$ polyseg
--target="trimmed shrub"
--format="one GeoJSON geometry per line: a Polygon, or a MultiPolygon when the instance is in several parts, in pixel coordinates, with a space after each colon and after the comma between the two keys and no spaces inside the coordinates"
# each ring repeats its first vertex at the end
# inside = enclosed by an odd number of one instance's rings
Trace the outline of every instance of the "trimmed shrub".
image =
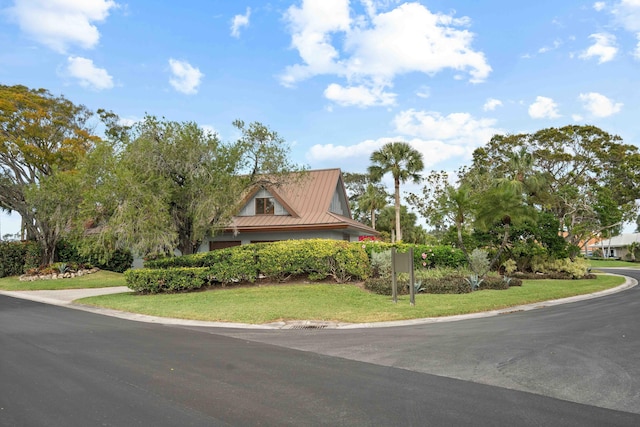
{"type": "Polygon", "coordinates": [[[147,294],[154,294],[164,292],[178,292],[198,289],[211,283],[213,278],[209,268],[199,268],[183,268],[127,270],[124,274],[127,286],[134,291],[147,294]]]}
{"type": "Polygon", "coordinates": [[[449,277],[433,278],[422,281],[422,288],[424,293],[439,294],[456,294],[471,293],[471,287],[463,276],[447,276],[449,277]]]}
{"type": "Polygon", "coordinates": [[[2,241],[0,244],[0,277],[19,275],[23,273],[23,270],[25,261],[26,247],[24,242],[6,242],[2,241]]]}
{"type": "MultiPolygon", "coordinates": [[[[271,280],[284,281],[291,277],[307,276],[309,280],[320,280],[330,277],[339,283],[367,278],[370,269],[368,257],[360,245],[343,241],[320,239],[294,240],[267,243],[262,243],[238,246],[209,252],[177,257],[168,257],[145,261],[146,271],[187,271],[205,269],[207,279],[224,284],[240,282],[254,282],[259,278],[267,278],[271,280]]],[[[142,288],[155,287],[160,293],[167,290],[174,291],[172,285],[155,286],[144,282],[142,288]]],[[[173,277],[159,275],[156,281],[169,280],[173,277]]]]}
{"type": "Polygon", "coordinates": [[[218,280],[230,282],[239,280],[253,282],[260,275],[279,281],[283,281],[292,276],[307,275],[310,280],[320,280],[331,277],[340,282],[367,278],[369,270],[369,261],[364,251],[358,243],[323,239],[311,239],[309,240],[293,240],[245,245],[202,253],[177,257],[169,257],[146,261],[145,268],[206,267],[211,268],[218,280]]]}
{"type": "Polygon", "coordinates": [[[28,241],[0,241],[0,277],[14,276],[22,274],[27,270],[39,267],[41,250],[40,245],[36,242],[28,241]]]}
{"type": "Polygon", "coordinates": [[[510,281],[505,280],[501,277],[497,277],[485,276],[478,289],[481,290],[507,290],[510,286],[510,281]]]}
{"type": "MultiPolygon", "coordinates": [[[[364,285],[365,289],[377,294],[382,295],[392,295],[392,283],[391,278],[387,277],[371,277],[364,280],[364,285]]],[[[399,295],[402,287],[398,286],[398,291],[399,295]]]]}

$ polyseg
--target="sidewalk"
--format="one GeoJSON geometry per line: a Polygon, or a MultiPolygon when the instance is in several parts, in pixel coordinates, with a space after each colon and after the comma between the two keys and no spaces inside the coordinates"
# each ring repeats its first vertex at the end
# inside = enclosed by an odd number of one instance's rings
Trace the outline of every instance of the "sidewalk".
{"type": "Polygon", "coordinates": [[[203,321],[158,317],[90,306],[74,303],[75,300],[87,297],[127,292],[132,291],[125,286],[117,287],[82,289],[57,290],[21,291],[0,291],[2,295],[81,310],[128,320],[166,325],[175,325],[251,329],[342,329],[375,328],[426,324],[456,321],[487,317],[548,307],[596,298],[616,293],[632,288],[639,283],[635,280],[627,276],[624,284],[614,288],[589,294],[511,307],[503,309],[470,314],[396,321],[354,324],[316,321],[301,321],[279,322],[259,325],[235,323],[203,321]]]}

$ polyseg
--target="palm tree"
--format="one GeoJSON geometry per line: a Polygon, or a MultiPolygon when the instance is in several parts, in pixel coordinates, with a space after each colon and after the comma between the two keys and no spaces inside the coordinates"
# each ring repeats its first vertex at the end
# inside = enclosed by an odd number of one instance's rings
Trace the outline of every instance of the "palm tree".
{"type": "Polygon", "coordinates": [[[366,188],[364,193],[359,196],[358,203],[359,208],[363,211],[368,211],[370,214],[371,224],[372,228],[376,229],[376,211],[378,211],[386,206],[389,195],[379,186],[369,183],[366,188]]]}
{"type": "Polygon", "coordinates": [[[415,183],[419,183],[421,179],[420,173],[424,168],[422,156],[419,152],[411,147],[408,143],[402,142],[392,142],[386,144],[378,150],[372,153],[370,160],[373,164],[367,170],[374,180],[380,180],[385,174],[390,172],[394,179],[395,212],[396,216],[396,241],[402,241],[402,233],[400,223],[400,184],[410,180],[415,183]]]}

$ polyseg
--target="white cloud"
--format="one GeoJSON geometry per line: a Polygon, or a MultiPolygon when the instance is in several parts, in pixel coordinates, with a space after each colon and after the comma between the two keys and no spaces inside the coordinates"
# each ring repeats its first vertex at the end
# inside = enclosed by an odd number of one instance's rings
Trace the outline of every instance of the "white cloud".
{"type": "MultiPolygon", "coordinates": [[[[292,5],[285,14],[291,34],[291,46],[299,52],[302,62],[286,68],[281,78],[281,83],[286,86],[292,86],[301,81],[317,75],[331,75],[346,79],[348,87],[367,87],[371,90],[383,93],[386,87],[391,87],[396,76],[413,72],[419,72],[432,75],[448,68],[467,75],[470,81],[476,83],[485,80],[491,71],[483,53],[472,49],[473,34],[465,28],[470,23],[468,18],[456,18],[452,15],[435,14],[419,3],[405,3],[387,12],[378,12],[378,7],[387,6],[392,2],[364,1],[367,16],[351,16],[349,0],[304,0],[301,6],[292,5]]],[[[382,105],[378,102],[372,105],[382,105]]]]}
{"type": "Polygon", "coordinates": [[[576,114],[572,114],[572,120],[575,122],[581,122],[585,119],[584,118],[582,115],[576,114]]]}
{"type": "Polygon", "coordinates": [[[170,80],[170,84],[179,92],[186,94],[193,94],[197,93],[198,87],[204,74],[199,69],[194,67],[185,61],[169,59],[170,68],[173,76],[170,80]]]}
{"type": "Polygon", "coordinates": [[[396,94],[383,91],[381,88],[371,88],[364,86],[358,86],[344,87],[335,83],[331,83],[326,89],[324,93],[326,98],[342,106],[354,106],[363,107],[379,105],[382,106],[395,104],[396,94]]]}
{"type": "Polygon", "coordinates": [[[554,100],[550,98],[541,96],[537,96],[535,102],[529,106],[528,111],[531,118],[537,119],[548,118],[553,119],[561,117],[558,112],[558,107],[554,100]]]}
{"type": "Polygon", "coordinates": [[[14,6],[9,9],[9,13],[17,22],[21,30],[36,41],[60,53],[65,53],[70,46],[78,46],[85,49],[93,48],[98,43],[100,35],[98,30],[94,23],[104,21],[108,16],[111,9],[117,8],[118,4],[111,0],[15,0],[14,6]]]}
{"type": "Polygon", "coordinates": [[[494,127],[496,119],[477,119],[466,113],[454,113],[444,116],[437,112],[418,111],[410,109],[401,112],[396,115],[393,121],[397,132],[406,135],[431,140],[442,140],[450,144],[461,145],[478,146],[486,143],[495,134],[503,132],[499,129],[494,127]]]}
{"type": "Polygon", "coordinates": [[[407,139],[400,136],[394,137],[387,137],[374,140],[367,140],[351,146],[327,144],[318,144],[311,147],[307,154],[307,160],[315,162],[330,162],[335,165],[341,161],[347,161],[351,168],[358,164],[366,168],[370,157],[373,152],[389,142],[403,141],[408,143],[422,154],[426,170],[439,163],[454,158],[465,156],[470,156],[472,149],[462,146],[449,144],[445,142],[437,140],[425,140],[418,138],[407,139]]]}
{"type": "Polygon", "coordinates": [[[119,120],[119,124],[130,127],[131,126],[135,125],[136,123],[140,121],[140,119],[136,117],[131,117],[127,118],[123,117],[120,117],[119,120]]]}
{"type": "Polygon", "coordinates": [[[598,1],[597,3],[596,1],[593,5],[594,10],[599,11],[601,11],[605,9],[606,7],[606,3],[602,1],[598,1]]]}
{"type": "Polygon", "coordinates": [[[622,0],[615,4],[612,9],[612,12],[615,17],[617,22],[621,25],[628,31],[635,33],[640,32],[640,0],[622,0]]]}
{"type": "Polygon", "coordinates": [[[589,92],[591,93],[580,94],[579,98],[583,103],[584,108],[596,117],[607,117],[617,113],[621,110],[623,104],[614,102],[605,96],[595,92],[589,92]]]}
{"type": "Polygon", "coordinates": [[[307,154],[308,161],[316,163],[329,162],[333,164],[344,162],[354,171],[357,166],[366,167],[371,153],[381,147],[386,143],[396,141],[406,141],[423,155],[426,170],[437,164],[462,157],[470,158],[474,149],[487,143],[491,137],[504,131],[494,127],[496,121],[492,119],[476,119],[466,113],[455,113],[444,116],[437,112],[428,112],[412,110],[408,110],[398,113],[394,120],[395,130],[399,136],[366,140],[353,145],[318,144],[311,147],[307,154]]]}
{"type": "Polygon", "coordinates": [[[498,106],[502,106],[504,104],[500,100],[492,98],[488,98],[484,105],[483,106],[483,110],[486,111],[494,111],[498,106]]]}
{"type": "Polygon", "coordinates": [[[231,29],[231,36],[238,38],[240,35],[240,29],[249,25],[249,20],[251,12],[251,8],[247,7],[245,15],[238,14],[234,16],[232,20],[231,29]]]}
{"type": "Polygon", "coordinates": [[[580,58],[587,59],[594,57],[598,57],[598,63],[601,64],[612,60],[618,52],[618,48],[615,46],[616,38],[614,35],[607,33],[596,33],[591,35],[588,37],[596,41],[590,47],[580,55],[580,58]]]}
{"type": "Polygon", "coordinates": [[[80,57],[74,57],[72,56],[67,58],[67,71],[70,76],[78,79],[81,86],[88,87],[98,90],[111,89],[114,85],[112,78],[105,69],[96,67],[92,60],[80,57]]]}
{"type": "Polygon", "coordinates": [[[551,46],[544,46],[538,50],[538,53],[543,54],[548,52],[554,50],[558,49],[562,44],[562,41],[560,40],[555,40],[552,44],[551,46]]]}

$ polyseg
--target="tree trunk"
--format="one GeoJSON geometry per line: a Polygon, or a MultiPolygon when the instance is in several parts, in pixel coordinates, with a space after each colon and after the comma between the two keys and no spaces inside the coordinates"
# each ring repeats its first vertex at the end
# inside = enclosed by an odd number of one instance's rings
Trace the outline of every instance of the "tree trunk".
{"type": "Polygon", "coordinates": [[[395,191],[395,206],[396,228],[396,241],[402,241],[402,234],[400,220],[400,212],[401,208],[400,203],[400,184],[399,179],[396,178],[394,183],[395,191]]]}
{"type": "Polygon", "coordinates": [[[375,209],[371,209],[371,221],[372,227],[373,229],[377,228],[375,226],[376,217],[375,219],[375,209]]]}

